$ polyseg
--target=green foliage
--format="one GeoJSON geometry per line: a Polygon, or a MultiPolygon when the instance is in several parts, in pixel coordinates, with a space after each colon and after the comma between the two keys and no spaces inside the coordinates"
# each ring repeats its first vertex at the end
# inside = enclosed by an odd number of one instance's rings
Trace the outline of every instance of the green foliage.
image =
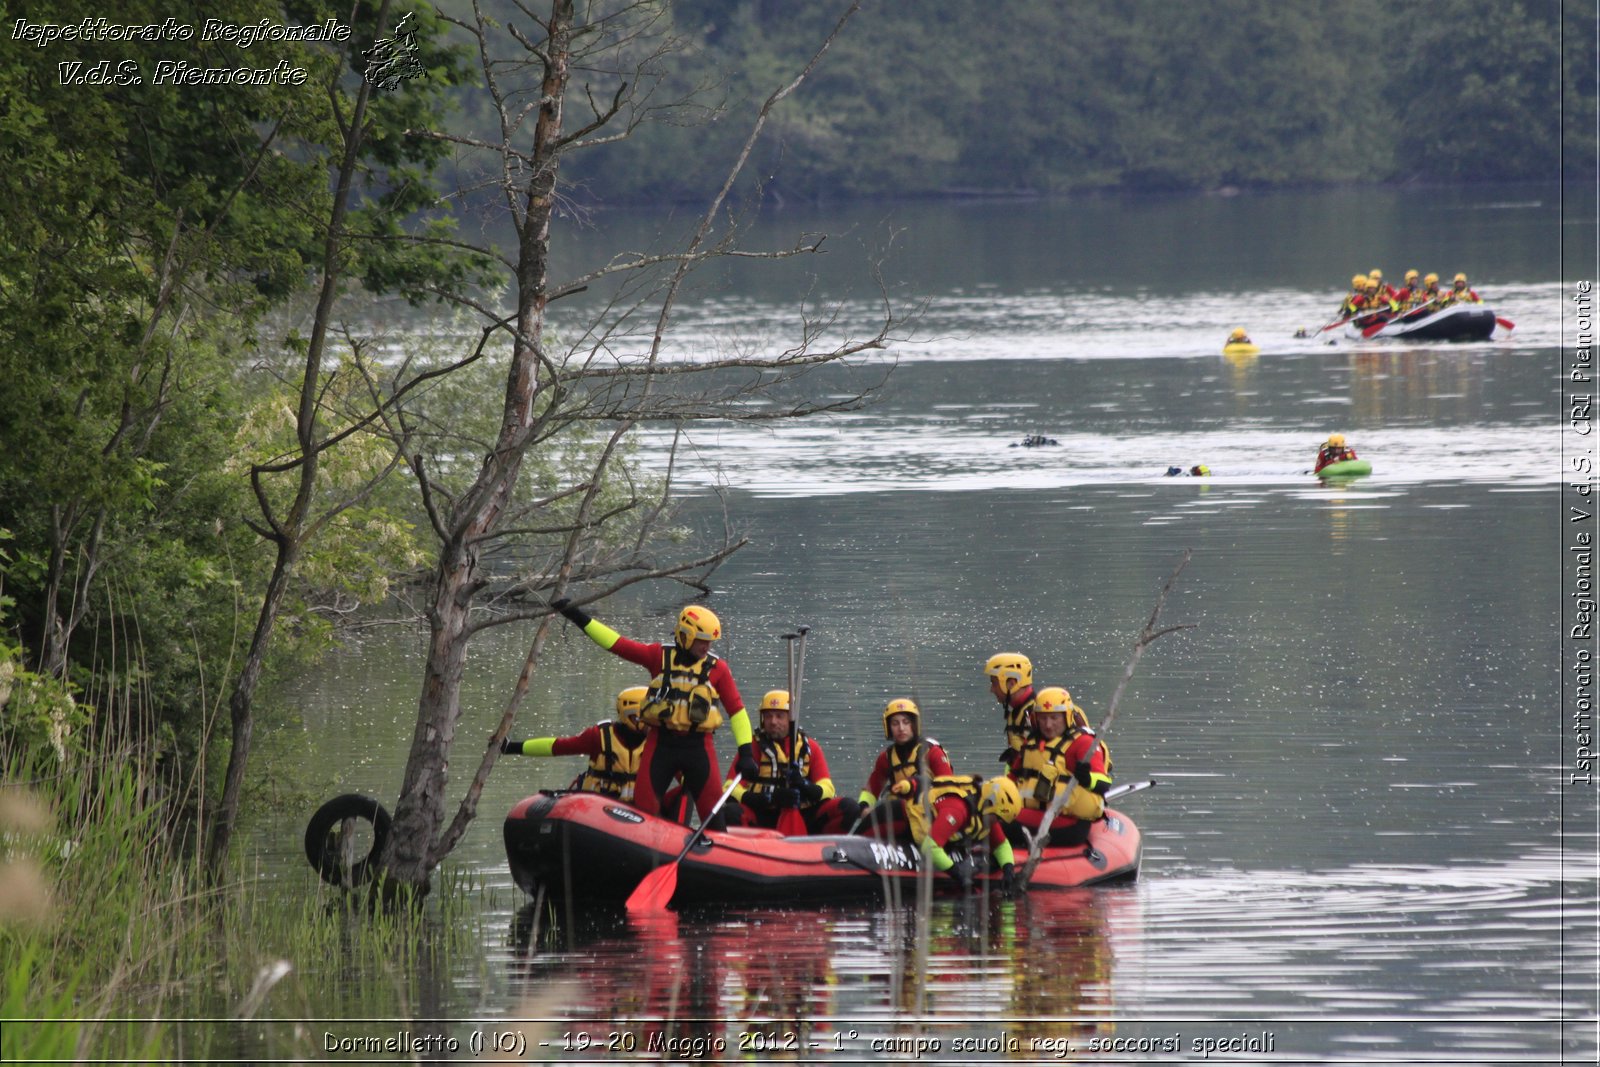
{"type": "Polygon", "coordinates": [[[1392,88],[1404,120],[1398,141],[1401,163],[1439,179],[1544,179],[1557,175],[1562,131],[1562,72],[1559,9],[1548,3],[1473,4],[1460,0],[1444,0],[1412,37],[1413,51],[1399,69],[1392,88]]]}
{"type": "MultiPolygon", "coordinates": [[[[1058,193],[1085,188],[1190,189],[1423,179],[1440,181],[1553,178],[1563,134],[1568,175],[1594,174],[1595,52],[1592,6],[1447,0],[1404,13],[1378,0],[1218,0],[1179,4],[1164,0],[1000,0],[984,5],[928,0],[912,5],[869,3],[799,95],[783,104],[760,151],[760,179],[779,197],[805,199],[973,193],[1058,193]]],[[[799,60],[842,9],[754,0],[700,0],[674,9],[686,44],[673,85],[718,77],[725,118],[698,128],[657,127],[615,151],[572,159],[571,172],[598,199],[694,199],[731,156],[761,99],[797,72],[799,60]]]]}
{"type": "MultiPolygon", "coordinates": [[[[202,749],[259,605],[270,556],[243,519],[257,509],[238,457],[293,452],[293,437],[245,443],[234,433],[264,404],[292,404],[305,353],[289,342],[280,361],[263,317],[317,281],[333,194],[328,174],[340,163],[359,75],[350,69],[375,38],[378,4],[329,5],[317,0],[224,0],[203,4],[131,0],[116,13],[125,22],[316,24],[332,18],[355,28],[345,55],[325,44],[261,40],[247,49],[199,41],[56,41],[47,48],[18,46],[0,72],[0,242],[9,252],[0,270],[0,524],[16,537],[6,568],[6,651],[28,678],[12,702],[14,735],[31,739],[61,715],[56,692],[30,679],[53,678],[119,726],[140,731],[191,766],[202,749]],[[158,59],[210,65],[271,67],[279,61],[308,72],[305,86],[162,85],[153,78],[158,59]],[[137,62],[141,83],[61,87],[59,63],[137,62]],[[264,387],[246,366],[270,366],[282,375],[264,387]]],[[[462,68],[459,53],[437,41],[438,18],[427,6],[409,5],[427,75],[398,92],[371,92],[362,127],[365,139],[336,263],[351,283],[392,289],[413,302],[473,279],[481,263],[449,249],[450,220],[428,181],[445,148],[405,131],[433,124],[462,68]]],[[[388,573],[417,563],[414,541],[382,501],[365,500],[330,523],[330,546],[303,552],[311,577],[291,592],[289,657],[326,642],[334,615],[383,592],[388,573]]],[[[330,492],[381,468],[370,433],[333,450],[322,483],[330,492]]],[[[35,23],[78,22],[82,12],[53,0],[26,0],[7,12],[35,23]]],[[[336,372],[330,402],[355,402],[362,386],[348,364],[336,372]]]]}

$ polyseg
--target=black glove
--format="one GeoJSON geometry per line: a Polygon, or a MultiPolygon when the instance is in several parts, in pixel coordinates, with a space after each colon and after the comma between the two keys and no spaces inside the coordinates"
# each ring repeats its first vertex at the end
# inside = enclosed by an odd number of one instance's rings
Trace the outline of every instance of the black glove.
{"type": "Polygon", "coordinates": [[[765,793],[754,790],[748,790],[740,800],[745,808],[757,815],[766,814],[774,810],[772,802],[765,793]]]}
{"type": "Polygon", "coordinates": [[[590,616],[578,608],[572,606],[570,598],[562,597],[551,601],[551,606],[581,629],[585,627],[592,620],[590,616]]]}
{"type": "Polygon", "coordinates": [[[749,742],[738,746],[735,768],[736,772],[747,782],[752,782],[759,776],[759,765],[753,754],[753,748],[749,742]]]}
{"type": "Polygon", "coordinates": [[[864,816],[875,806],[873,802],[861,800],[858,803],[860,815],[864,816]]]}
{"type": "Polygon", "coordinates": [[[1001,752],[997,758],[998,762],[1008,765],[1012,764],[1016,751],[1008,747],[1001,752]]]}
{"type": "Polygon", "coordinates": [[[1010,897],[1017,892],[1017,878],[1014,864],[1005,864],[1002,870],[1002,876],[1000,884],[1000,891],[1003,896],[1010,897]]]}
{"type": "Polygon", "coordinates": [[[775,789],[773,795],[773,800],[776,806],[781,809],[789,809],[799,807],[800,796],[797,790],[785,788],[775,789]]]}
{"type": "Polygon", "coordinates": [[[508,738],[502,741],[500,748],[501,753],[522,755],[524,742],[508,738]]]}
{"type": "Polygon", "coordinates": [[[971,860],[966,855],[955,860],[954,864],[946,873],[953,879],[963,892],[967,892],[972,889],[973,877],[971,860]]]}
{"type": "Polygon", "coordinates": [[[820,803],[823,797],[823,790],[821,786],[811,781],[801,781],[799,788],[799,792],[803,801],[807,804],[815,804],[820,803]]]}

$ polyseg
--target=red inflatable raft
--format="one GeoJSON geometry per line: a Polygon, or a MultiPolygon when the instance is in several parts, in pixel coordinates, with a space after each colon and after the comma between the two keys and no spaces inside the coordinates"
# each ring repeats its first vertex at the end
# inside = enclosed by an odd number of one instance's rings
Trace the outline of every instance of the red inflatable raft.
{"type": "MultiPolygon", "coordinates": [[[[512,877],[525,892],[578,901],[624,901],[649,871],[672,860],[687,843],[691,830],[597,794],[545,791],[519,802],[505,818],[504,837],[512,877]]],[[[919,856],[914,847],[856,835],[784,837],[773,830],[739,828],[706,832],[678,865],[678,898],[707,903],[826,902],[883,896],[893,880],[911,884],[919,874],[919,856]]],[[[1086,845],[1046,849],[1030,881],[1030,888],[1068,888],[1137,879],[1142,850],[1141,834],[1132,820],[1108,807],[1105,818],[1093,825],[1086,845]]],[[[998,881],[999,873],[979,870],[978,878],[998,881]]],[[[943,890],[949,879],[934,883],[943,890]]]]}

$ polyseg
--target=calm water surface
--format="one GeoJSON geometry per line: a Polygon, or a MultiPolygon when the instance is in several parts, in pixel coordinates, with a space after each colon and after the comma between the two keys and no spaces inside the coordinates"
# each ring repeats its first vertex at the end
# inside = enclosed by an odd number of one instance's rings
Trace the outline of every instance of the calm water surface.
{"type": "MultiPolygon", "coordinates": [[[[616,915],[536,910],[509,882],[498,815],[532,789],[566,784],[579,761],[500,761],[456,861],[484,885],[482,951],[428,976],[418,1016],[459,1035],[490,1024],[535,1040],[526,1057],[586,1063],[635,1059],[982,1062],[1578,1063],[1596,1059],[1595,793],[1565,784],[1559,681],[1563,272],[1560,252],[1595,226],[1563,210],[1559,190],[1511,189],[1415,197],[1368,193],[1360,208],[1390,225],[1351,228],[1349,193],[1101,205],[901,208],[916,270],[899,284],[929,301],[914,337],[885,357],[821,374],[807,389],[846,397],[888,379],[864,409],[782,428],[729,425],[696,432],[688,524],[715,532],[727,521],[752,542],[713,577],[725,648],[746,697],[785,683],[784,630],[809,623],[805,726],[824,743],[840,790],[856,792],[882,742],[880,711],[890,697],[912,694],[960,770],[992,771],[1001,734],[981,666],[992,651],[1025,650],[1043,684],[1065,684],[1098,722],[1158,591],[1186,548],[1194,553],[1163,619],[1197,625],[1149,647],[1107,733],[1119,781],[1159,781],[1120,806],[1145,832],[1145,867],[1136,885],[1004,901],[937,902],[926,920],[899,906],[685,913],[640,929],[616,915]],[[1417,346],[1295,339],[1328,319],[1348,275],[1375,265],[1468,274],[1513,330],[1481,344],[1417,346]],[[1339,487],[1306,476],[1317,441],[1334,429],[1347,433],[1375,473],[1339,487]],[[1255,359],[1224,360],[1221,340],[1240,324],[1263,346],[1255,359]],[[1207,463],[1211,478],[1164,478],[1166,467],[1207,463]],[[1056,439],[1050,448],[1014,447],[1028,433],[1056,439]]],[[[377,631],[284,694],[301,712],[325,794],[357,789],[393,801],[410,735],[420,661],[414,632],[377,631]]],[[[601,717],[637,672],[568,631],[557,640],[514,729],[519,736],[573,732],[601,717]]],[[[687,309],[678,343],[685,359],[789,330],[792,294],[754,282],[708,293],[687,309]]],[[[455,761],[464,776],[501,712],[530,632],[478,644],[455,761]]],[[[296,848],[303,816],[261,831],[262,865],[294,892],[320,891],[296,848]]],[[[665,635],[680,602],[661,588],[598,613],[627,634],[665,635]]],[[[845,326],[871,320],[871,300],[844,271],[812,289],[845,304],[845,326]]],[[[864,213],[845,228],[869,246],[876,220],[864,213]]]]}

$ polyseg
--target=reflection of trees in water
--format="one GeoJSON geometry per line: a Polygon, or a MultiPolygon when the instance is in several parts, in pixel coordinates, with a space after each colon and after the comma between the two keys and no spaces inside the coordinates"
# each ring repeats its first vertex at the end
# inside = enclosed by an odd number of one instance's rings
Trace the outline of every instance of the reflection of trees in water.
{"type": "Polygon", "coordinates": [[[859,1030],[858,1044],[872,1034],[940,1036],[997,1037],[1003,1028],[1020,1043],[1005,1050],[1025,1057],[1029,1039],[1082,1041],[1112,1033],[1113,927],[1138,920],[1139,894],[1129,888],[1035,892],[1015,901],[993,895],[937,902],[922,920],[914,908],[852,908],[670,914],[641,925],[618,909],[588,909],[564,915],[530,905],[518,914],[512,930],[514,953],[523,964],[513,976],[535,995],[559,979],[569,981],[572,994],[550,1010],[571,1023],[561,1027],[600,1045],[626,1032],[642,1051],[668,1043],[678,1058],[691,1060],[754,1054],[762,1058],[806,1058],[812,1040],[833,1049],[836,1031],[859,1030]],[[926,937],[926,963],[919,963],[918,941],[926,937]],[[762,1034],[760,1049],[740,1046],[754,1037],[762,1034]]]}

